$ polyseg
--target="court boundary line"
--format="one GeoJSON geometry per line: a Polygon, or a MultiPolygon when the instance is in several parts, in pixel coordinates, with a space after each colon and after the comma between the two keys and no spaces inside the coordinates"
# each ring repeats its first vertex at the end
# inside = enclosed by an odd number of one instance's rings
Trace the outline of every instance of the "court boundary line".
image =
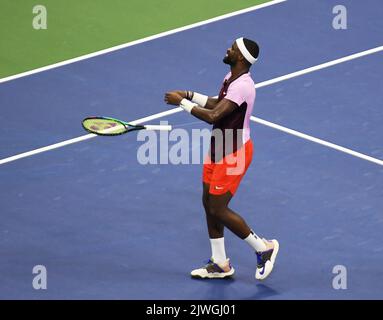
{"type": "MultiPolygon", "coordinates": [[[[375,48],[370,49],[337,59],[291,73],[272,79],[261,82],[255,85],[255,88],[260,88],[279,82],[293,78],[316,71],[371,54],[383,51],[383,45],[375,48]]],[[[374,163],[383,166],[383,161],[347,148],[335,144],[279,125],[253,116],[251,116],[251,120],[261,124],[299,137],[337,150],[374,163]]],[[[54,144],[22,153],[2,159],[0,159],[0,165],[20,159],[43,152],[55,149],[71,144],[97,137],[95,134],[88,134],[79,137],[67,140],[54,144]]],[[[182,111],[182,107],[177,107],[172,109],[132,121],[132,125],[143,123],[182,111]]]]}
{"type": "Polygon", "coordinates": [[[235,16],[254,11],[280,3],[287,2],[287,0],[274,0],[246,8],[228,13],[215,17],[166,31],[122,44],[83,55],[52,64],[27,71],[2,78],[0,78],[0,84],[17,79],[38,73],[81,61],[105,54],[150,41],[177,33],[195,28],[215,22],[230,18],[235,16]]]}
{"type": "Polygon", "coordinates": [[[383,166],[383,161],[367,155],[353,150],[333,143],[325,140],[320,139],[315,137],[280,125],[258,118],[254,116],[250,116],[250,120],[269,127],[286,133],[295,136],[327,147],[353,156],[358,158],[372,162],[379,165],[383,166]]]}

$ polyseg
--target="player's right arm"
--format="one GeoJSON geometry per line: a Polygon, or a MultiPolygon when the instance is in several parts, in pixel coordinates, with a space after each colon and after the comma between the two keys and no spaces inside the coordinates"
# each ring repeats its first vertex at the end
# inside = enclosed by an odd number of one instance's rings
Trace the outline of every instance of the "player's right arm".
{"type": "Polygon", "coordinates": [[[212,110],[213,109],[217,106],[218,102],[218,99],[216,98],[209,97],[206,104],[204,108],[212,110]]]}

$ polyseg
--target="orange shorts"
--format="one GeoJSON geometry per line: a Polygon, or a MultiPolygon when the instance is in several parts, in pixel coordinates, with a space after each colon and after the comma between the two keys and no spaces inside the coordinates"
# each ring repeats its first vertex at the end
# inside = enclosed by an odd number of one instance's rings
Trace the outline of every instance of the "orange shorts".
{"type": "Polygon", "coordinates": [[[234,195],[252,160],[253,150],[253,145],[251,140],[248,140],[242,147],[235,152],[224,157],[221,161],[214,163],[207,157],[203,166],[203,182],[210,185],[209,192],[210,194],[219,195],[225,194],[229,191],[232,195],[234,195]]]}

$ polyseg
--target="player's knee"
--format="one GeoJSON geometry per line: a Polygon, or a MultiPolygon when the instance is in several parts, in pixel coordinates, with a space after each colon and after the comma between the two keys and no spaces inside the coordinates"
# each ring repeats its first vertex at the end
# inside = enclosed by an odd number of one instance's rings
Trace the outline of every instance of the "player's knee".
{"type": "Polygon", "coordinates": [[[204,203],[205,214],[211,216],[213,215],[210,210],[210,208],[208,204],[205,205],[204,203]]]}
{"type": "Polygon", "coordinates": [[[222,206],[216,204],[211,202],[209,202],[207,211],[210,215],[215,217],[218,218],[221,216],[224,211],[222,207],[222,206]]]}

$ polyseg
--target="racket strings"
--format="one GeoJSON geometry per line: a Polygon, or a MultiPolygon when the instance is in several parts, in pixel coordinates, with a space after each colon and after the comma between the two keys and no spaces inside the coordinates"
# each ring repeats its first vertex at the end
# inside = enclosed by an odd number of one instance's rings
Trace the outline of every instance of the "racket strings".
{"type": "Polygon", "coordinates": [[[86,119],[83,123],[83,125],[88,131],[99,134],[118,134],[123,133],[127,131],[127,127],[121,123],[118,122],[113,120],[105,119],[86,119]]]}

